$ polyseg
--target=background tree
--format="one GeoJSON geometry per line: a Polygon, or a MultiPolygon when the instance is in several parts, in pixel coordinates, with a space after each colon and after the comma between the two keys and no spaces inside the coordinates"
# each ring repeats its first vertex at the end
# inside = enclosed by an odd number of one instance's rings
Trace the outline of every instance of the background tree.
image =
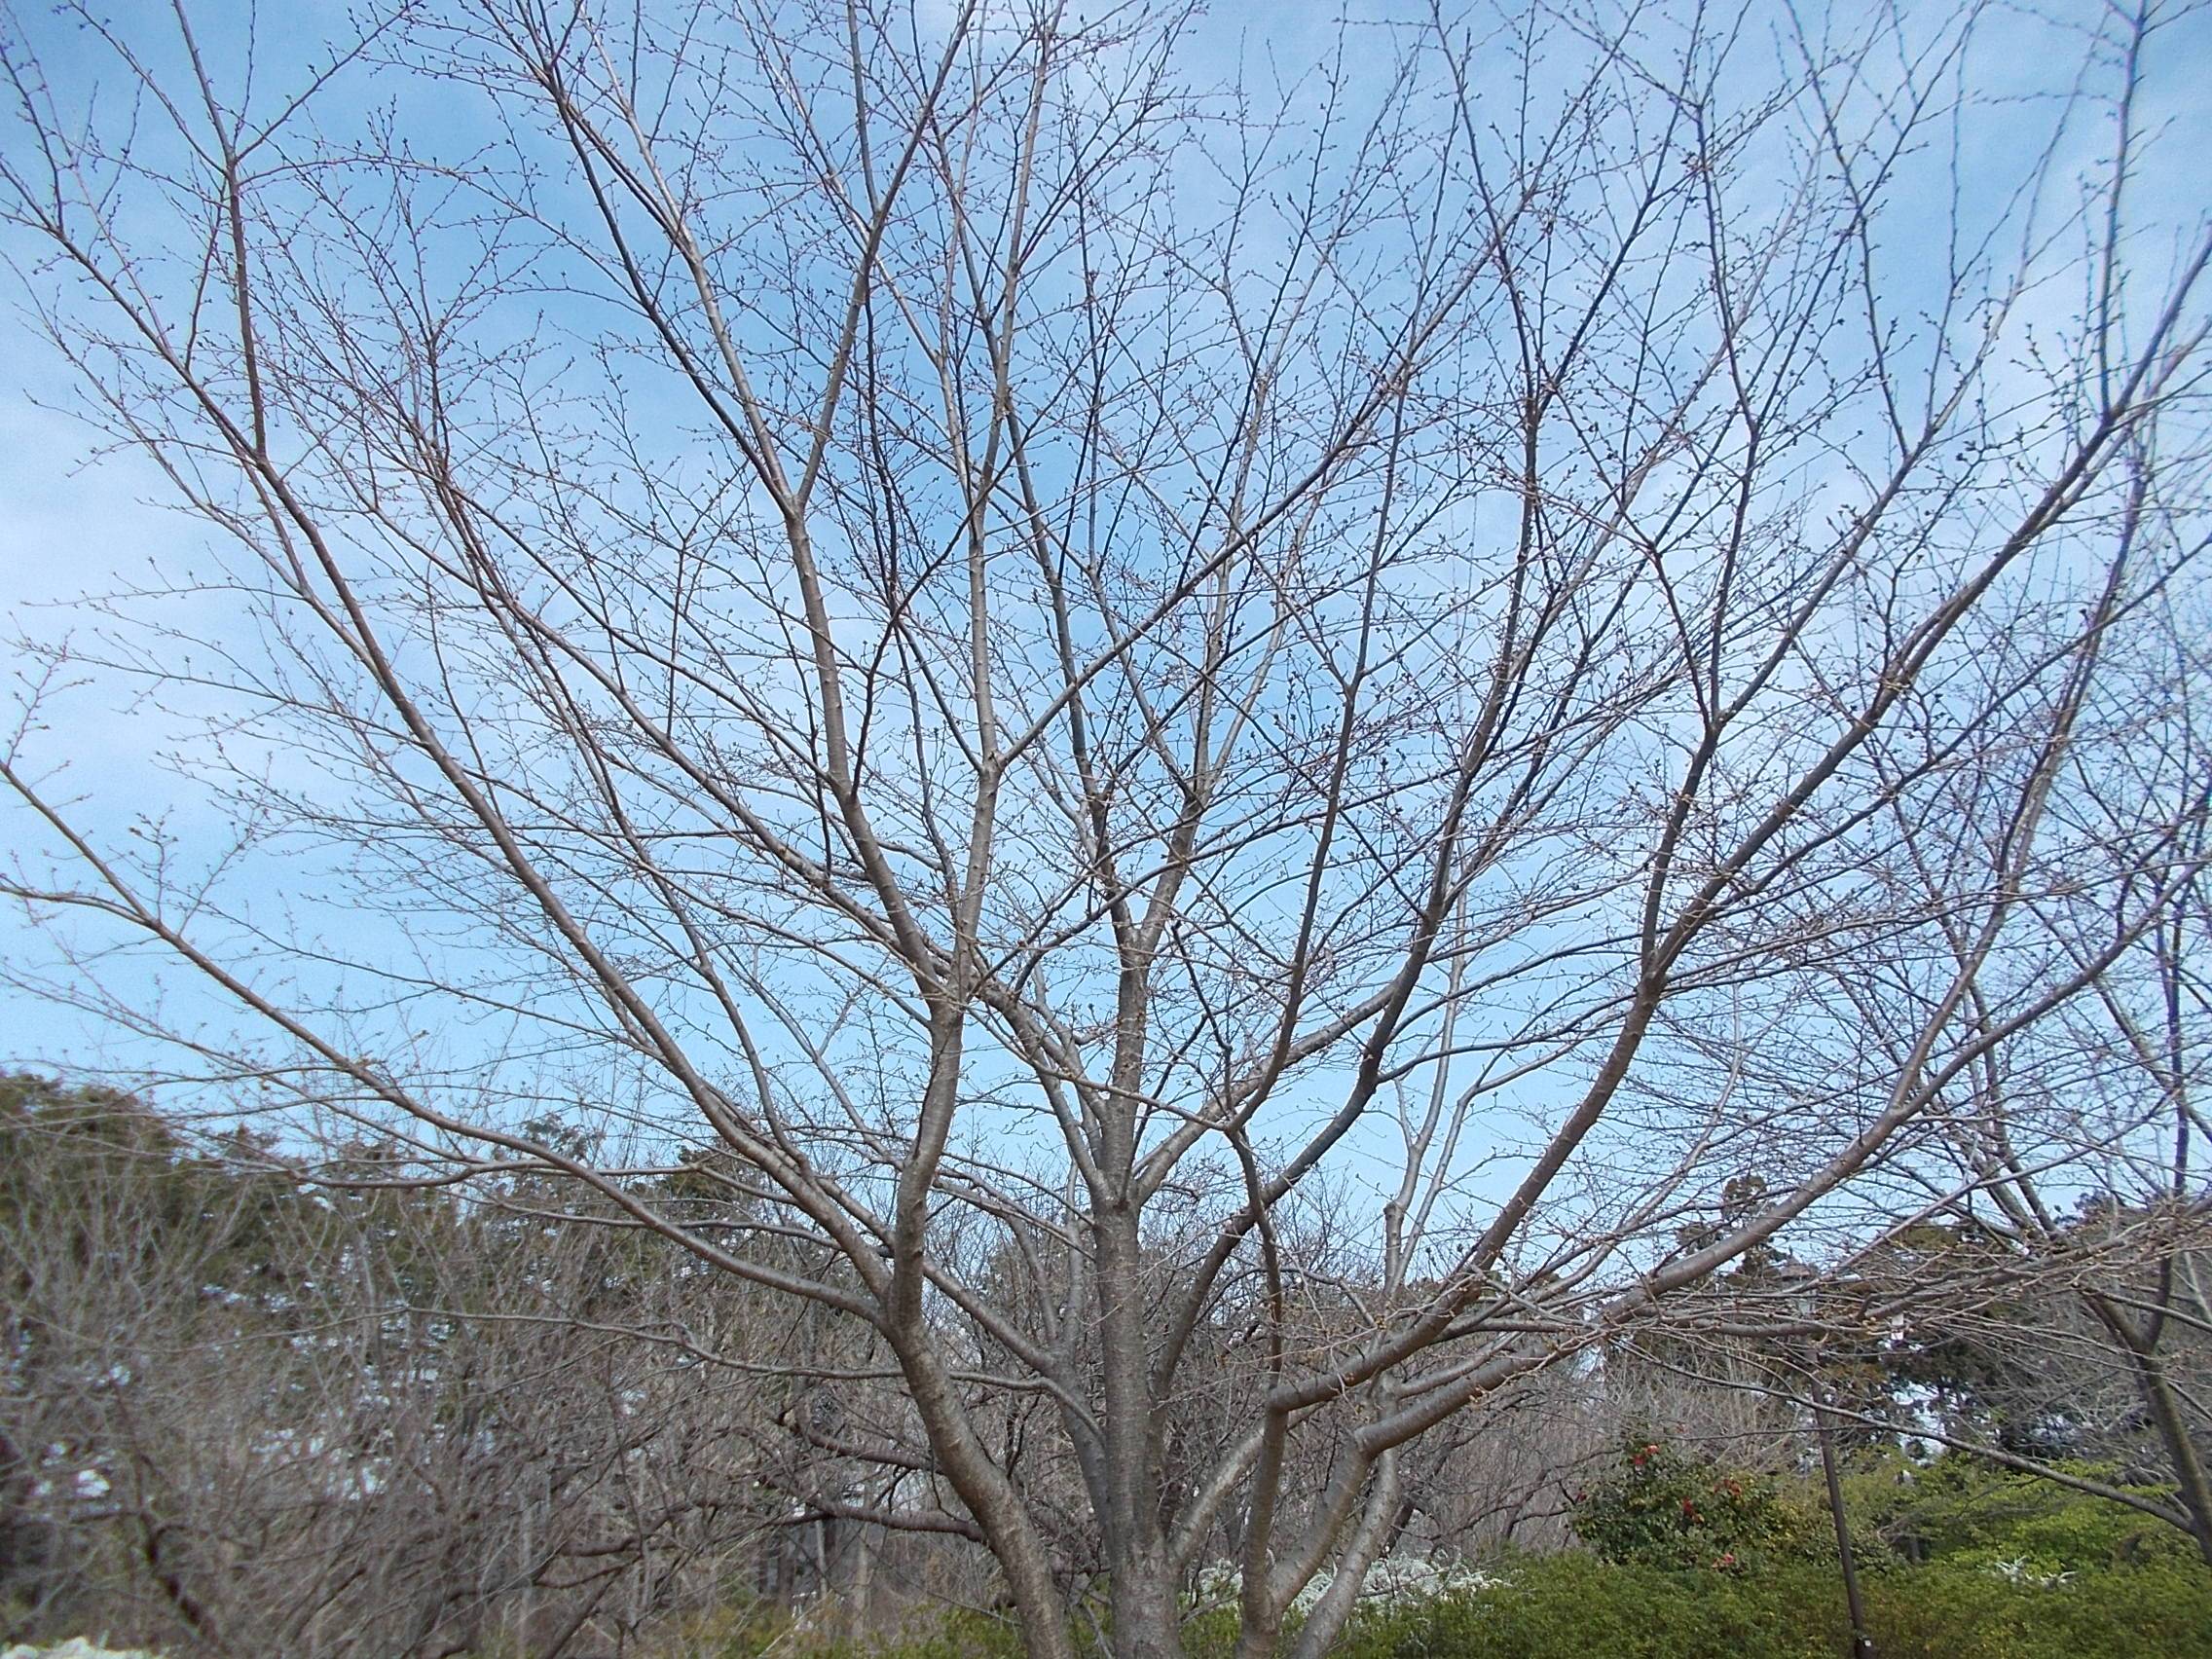
{"type": "MultiPolygon", "coordinates": [[[[2128,1498],[2186,1530],[2212,1564],[2212,1403],[2208,1403],[2204,1263],[2212,1238],[2212,1204],[2203,1170],[2202,1077],[2207,1062],[2203,955],[2211,914],[2200,876],[2191,875],[2161,915],[2066,1016],[1989,1047],[1956,1082],[1898,1169],[1909,1209],[1866,1248],[1864,1298],[1887,1302],[1894,1327],[1862,1345],[1868,1364],[1932,1391],[1948,1441],[2015,1466],[2080,1482],[2066,1462],[2100,1462],[2170,1492],[2171,1499],[2128,1498]]],[[[2178,677],[2202,676],[2205,615],[2192,597],[2157,596],[2158,622],[2132,638],[2140,656],[2079,675],[2059,704],[2059,726],[2139,731],[2178,677]]],[[[2092,771],[2080,756],[2056,806],[2081,826],[2084,861],[2106,826],[2146,796],[2201,801],[2197,732],[2186,721],[2116,751],[2092,771]]],[[[2032,948],[2053,957],[2080,951],[2082,892],[2062,879],[2034,896],[2032,948]]],[[[1914,838],[1914,876],[1958,851],[1931,831],[1914,838]]],[[[1972,1016],[1986,1028],[2001,1020],[2001,1000],[1977,986],[1972,1016]]],[[[2182,832],[2184,853],[2203,848],[2201,819],[2182,832]]],[[[1952,929],[1952,958],[1967,948],[1965,931],[1952,929]]],[[[2099,656],[2124,646],[2100,639],[2099,656]]]]}
{"type": "Polygon", "coordinates": [[[528,1177],[487,1191],[473,1209],[410,1184],[387,1149],[363,1148],[311,1184],[248,1137],[211,1159],[137,1100],[16,1077],[0,1095],[0,1265],[8,1272],[0,1429],[14,1460],[6,1495],[7,1617],[28,1633],[73,1625],[217,1653],[277,1651],[319,1658],[463,1653],[504,1637],[550,1657],[634,1634],[690,1606],[783,1519],[751,1453],[765,1429],[741,1341],[713,1364],[684,1333],[738,1321],[726,1280],[700,1285],[663,1241],[533,1217],[528,1177]]]}

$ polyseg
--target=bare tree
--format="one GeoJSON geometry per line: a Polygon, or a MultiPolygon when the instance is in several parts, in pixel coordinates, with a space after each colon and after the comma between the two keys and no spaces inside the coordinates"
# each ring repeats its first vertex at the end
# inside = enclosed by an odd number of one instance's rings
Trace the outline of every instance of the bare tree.
{"type": "MultiPolygon", "coordinates": [[[[2201,594],[2130,584],[2125,566],[2145,526],[2147,496],[2136,489],[2121,516],[2116,556],[2071,671],[2046,688],[2041,730],[2011,753],[1986,755],[1967,789],[2014,805],[1977,826],[1967,812],[1900,816],[1892,883],[1934,902],[1963,861],[1984,862],[2022,907],[2010,940],[1992,945],[1969,918],[1943,918],[1937,954],[1870,953],[1857,961],[1850,989],[1860,1041],[1905,1067],[1940,1000],[1964,984],[1964,1018],[1989,1036],[1913,1125],[1893,1139],[1880,1178],[1863,1191],[1880,1204],[1816,1273],[1803,1264],[1748,1257],[1674,1316],[1672,1369],[1754,1393],[1851,1405],[1848,1415],[2126,1504],[2182,1530],[2212,1563],[2212,1435],[2203,1264],[2212,1240],[2212,1195],[2202,1169],[2201,1080],[2206,1061],[2203,740],[2186,701],[2205,673],[2201,594]],[[2154,817],[2177,825],[2175,868],[2189,872],[2146,930],[2057,1017],[2005,1030],[2026,977],[2087,958],[2109,936],[2112,859],[2133,826],[2154,817]],[[2083,1459],[2108,1462],[2154,1493],[2083,1471],[2083,1459]],[[2117,626],[2130,604],[2144,612],[2127,628],[2117,626]]],[[[1981,647],[1991,665],[2050,650],[2051,618],[2024,618],[1981,647]]]]}
{"type": "Polygon", "coordinates": [[[170,568],[45,650],[3,769],[28,819],[10,889],[55,943],[16,977],[171,1045],[175,1072],[373,1124],[456,1178],[521,1166],[881,1346],[897,1388],[858,1417],[790,1426],[881,1478],[819,1495],[853,1523],[955,1531],[988,1547],[1031,1652],[1065,1656],[1089,1613],[1130,1659],[1178,1652],[1181,1591],[1209,1555],[1241,1562],[1243,1652],[1321,1652],[1400,1520],[1408,1448],[1549,1363],[1643,1327],[1749,1250],[1852,1224],[1910,1138],[1989,1052],[2091,998],[2197,874],[2204,783],[2120,799],[2075,876],[2065,950],[2038,946],[2059,767],[2154,735],[2069,729],[2059,711],[2160,595],[2194,587],[2203,534],[2204,221],[2176,221],[2139,92],[2186,14],[1575,4],[1347,20],[1311,52],[1242,56],[1179,7],[598,5],[460,0],[396,7],[288,78],[191,13],[11,36],[7,216],[31,316],[76,366],[103,429],[148,455],[215,537],[211,581],[170,568]],[[82,682],[138,686],[201,734],[181,752],[183,796],[235,826],[233,845],[115,821],[71,793],[45,723],[82,682]],[[583,1105],[633,1146],[691,1147],[765,1251],[530,1125],[583,1105]],[[237,1040],[147,990],[149,957],[240,1012],[237,1040]],[[1912,964],[1908,1023],[1864,1024],[1868,964],[1912,964]],[[1986,57],[2066,67],[2035,99],[1978,95],[1986,57]],[[1766,1198],[1678,1247],[1748,1166],[1766,1198]],[[1287,1637],[1289,1603],[1326,1566],[1331,1590],[1287,1637]]]}
{"type": "MultiPolygon", "coordinates": [[[[1931,1349],[1969,1373],[1987,1420],[1952,1424],[1948,1444],[2068,1484],[2101,1491],[2183,1530],[2212,1564],[2212,1306],[2206,1302],[2212,1209],[2201,1150],[2208,1131],[2200,1104],[2207,1057],[2202,954],[2211,918],[2201,881],[2194,878],[2084,1003],[2048,1027],[1990,1048],[1961,1079],[1931,1126],[1929,1155],[1914,1161],[1919,1201],[1868,1257],[1904,1318],[1906,1360],[1931,1349]],[[2120,1492],[2060,1464],[2096,1456],[2156,1478],[2167,1497],[2120,1492]],[[1934,1247],[1912,1247],[1932,1230],[1934,1247]]],[[[2135,740],[2080,780],[2074,802],[2091,835],[2143,793],[2202,792],[2190,722],[2156,722],[2165,742],[2135,740]]],[[[2130,679],[2136,695],[2101,712],[2121,730],[2140,732],[2145,706],[2175,676],[2201,677],[2202,616],[2192,615],[2130,679]]],[[[2039,948],[2060,957],[2081,949],[2080,893],[2057,881],[2038,892],[2039,948]]],[[[2002,1005],[1978,995],[1972,1017],[1989,1026],[2002,1005]]]]}
{"type": "Polygon", "coordinates": [[[549,1224],[530,1216],[531,1183],[509,1183],[473,1207],[392,1184],[388,1158],[354,1157],[350,1190],[304,1185],[252,1140],[200,1153],[139,1103],[8,1079],[0,1102],[8,1167],[1,1188],[0,1433],[28,1466],[9,1493],[9,1618],[38,1636],[80,1625],[213,1653],[281,1652],[314,1659],[475,1652],[504,1635],[548,1659],[632,1637],[692,1607],[775,1527],[779,1500],[756,1478],[774,1386],[734,1340],[725,1358],[694,1340],[717,1325],[748,1324],[745,1286],[720,1274],[702,1285],[674,1246],[647,1235],[549,1224]]]}

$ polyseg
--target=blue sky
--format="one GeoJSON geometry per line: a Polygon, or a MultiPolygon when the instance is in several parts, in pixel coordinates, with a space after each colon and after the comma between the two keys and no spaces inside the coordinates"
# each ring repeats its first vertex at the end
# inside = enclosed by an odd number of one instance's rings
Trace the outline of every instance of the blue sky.
{"type": "MultiPolygon", "coordinates": [[[[163,481],[140,457],[86,460],[86,433],[64,411],[73,394],[66,373],[35,340],[18,332],[0,374],[0,604],[20,629],[46,637],[72,625],[75,595],[207,568],[206,531],[158,503],[163,481]]],[[[99,686],[67,698],[67,727],[45,738],[42,751],[92,802],[88,823],[115,835],[137,814],[165,815],[186,856],[206,856],[221,826],[193,788],[163,768],[163,718],[99,686]]],[[[2205,208],[2201,169],[2179,160],[2212,154],[2212,101],[2200,96],[2212,68],[2204,18],[2168,31],[2142,113],[2146,125],[2166,126],[2165,164],[2141,179],[2135,204],[2146,237],[2183,236],[2205,208]]],[[[137,1050],[111,1031],[0,987],[0,1057],[131,1065],[137,1050]]],[[[1315,56],[1332,36],[1323,8],[1288,7],[1267,19],[1223,16],[1210,24],[1199,49],[1226,68],[1240,48],[1249,62],[1267,51],[1293,66],[1315,56]]],[[[2052,31],[1998,7],[1974,61],[1983,91],[2005,97],[2053,84],[2052,31]]],[[[267,9],[258,76],[278,75],[340,11],[307,5],[267,9]]],[[[242,879],[272,908],[313,897],[315,866],[297,858],[250,867],[242,879]]],[[[40,51],[64,70],[78,60],[86,43],[63,25],[34,15],[21,20],[40,51]]],[[[242,39],[236,9],[206,8],[202,22],[209,54],[238,65],[242,39]]],[[[415,133],[426,146],[450,145],[465,135],[460,117],[427,105],[407,110],[415,133]]],[[[18,963],[41,960],[45,949],[11,913],[0,913],[0,953],[18,963]]],[[[2006,172],[2018,159],[2006,137],[2016,118],[2005,117],[1968,159],[2006,172]]],[[[348,931],[348,945],[371,945],[378,923],[325,914],[318,925],[348,931]]],[[[1895,292],[1908,292],[1923,252],[1901,245],[1895,292]]],[[[4,832],[18,848],[37,839],[11,803],[4,832]]],[[[1985,192],[1984,181],[1969,175],[1958,182],[1970,203],[1985,192]]],[[[2015,111],[2022,129],[2039,120],[2039,106],[2029,101],[2015,111]]],[[[1922,179],[1933,216],[1941,180],[1922,179]]],[[[2077,296],[2050,295],[2053,314],[2062,314],[2077,296]]],[[[2086,130],[2075,140],[2088,152],[2098,140],[2086,130]]],[[[131,23],[155,17],[143,0],[131,23]]],[[[209,1005],[206,1015],[220,1023],[230,1017],[209,1005]]],[[[180,987],[186,1010],[197,993],[180,987]]]]}

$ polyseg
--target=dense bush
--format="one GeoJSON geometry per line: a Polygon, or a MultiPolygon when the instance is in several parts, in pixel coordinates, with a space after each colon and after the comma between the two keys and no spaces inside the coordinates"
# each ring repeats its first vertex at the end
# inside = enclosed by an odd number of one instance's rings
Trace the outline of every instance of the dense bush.
{"type": "MultiPolygon", "coordinates": [[[[2012,1567],[2022,1575],[2038,1577],[2129,1566],[2195,1563],[2194,1548],[2184,1532],[2141,1509],[1959,1454],[1922,1460],[1898,1451],[1859,1450],[1845,1478],[1847,1511],[1857,1554],[1872,1569],[1903,1562],[2012,1567]]],[[[1731,1467],[1640,1434],[1631,1438],[1612,1468],[1576,1495],[1571,1529],[1603,1561],[1676,1569],[1756,1570],[1774,1564],[1834,1562],[1833,1525],[1820,1475],[1783,1476],[1731,1467]]],[[[2171,1499],[2160,1488],[2127,1486],[2120,1470],[2075,1463],[2058,1467],[2127,1493],[2171,1499]]]]}
{"type": "MultiPolygon", "coordinates": [[[[1849,1629],[1833,1564],[1790,1563],[1739,1572],[1663,1568],[1568,1554],[1520,1559],[1488,1589],[1434,1597],[1379,1599],[1358,1616],[1336,1650],[1337,1659],[1833,1659],[1849,1650],[1849,1629]]],[[[1864,1591],[1877,1653],[1889,1659],[2212,1659],[2212,1573],[2183,1563],[2081,1573],[2050,1585],[2017,1581],[1985,1566],[1940,1561],[1924,1567],[1894,1566],[1868,1575],[1864,1591]]],[[[669,1650],[666,1659],[751,1659],[769,1652],[824,1659],[1016,1659],[1021,1647],[1009,1626],[972,1613],[957,1613],[897,1641],[867,1648],[815,1638],[781,1614],[669,1650]]],[[[1217,1610],[1195,1619],[1185,1633],[1191,1659],[1227,1659],[1235,1648],[1235,1616],[1217,1610]]]]}
{"type": "Polygon", "coordinates": [[[1605,1562],[1667,1568],[1750,1569],[1773,1561],[1812,1559],[1830,1552],[1827,1523],[1808,1495],[1771,1476],[1724,1467],[1639,1434],[1623,1449],[1618,1466],[1578,1497],[1572,1524],[1575,1533],[1605,1562]]]}
{"type": "MultiPolygon", "coordinates": [[[[2117,1567],[2159,1564],[2185,1566],[2196,1561],[2191,1541],[2178,1529],[2126,1505],[2084,1493],[2035,1476],[1999,1469],[1965,1456],[1947,1456],[1924,1464],[1894,1455],[1854,1475],[1849,1482],[1850,1514],[1862,1549],[1911,1560],[1988,1566],[2013,1562],[2032,1573],[2085,1572],[2117,1567]]],[[[2078,1464],[2069,1471],[2120,1485],[2117,1471],[2078,1464]]]]}
{"type": "MultiPolygon", "coordinates": [[[[1343,1659],[1830,1659],[1848,1650],[1849,1629],[1834,1574],[1805,1563],[1742,1574],[1671,1571],[1566,1555],[1520,1563],[1504,1589],[1365,1616],[1338,1650],[1343,1659]]],[[[1985,1567],[1940,1565],[1874,1573],[1864,1587],[1876,1651],[1885,1659],[2177,1659],[2212,1654],[2212,1576],[2199,1569],[2160,1567],[2083,1575],[2049,1587],[2015,1583],[1985,1567]]]]}
{"type": "MultiPolygon", "coordinates": [[[[1580,1496],[1574,1527],[1592,1550],[1512,1558],[1478,1570],[1459,1561],[1380,1563],[1372,1594],[1335,1650],[1336,1659],[1839,1659],[1851,1638],[1820,1480],[1734,1471],[1638,1436],[1613,1470],[1580,1496]]],[[[2177,1532],[2126,1506],[1957,1457],[1925,1463],[1862,1452],[1846,1484],[1871,1632],[1879,1659],[2212,1659],[2212,1576],[2177,1532]]],[[[833,1597],[796,1607],[737,1599],[651,1647],[655,1659],[1018,1659],[1024,1649],[1010,1621],[968,1610],[919,1616],[899,1636],[859,1639],[833,1597]]],[[[1205,1574],[1184,1632],[1188,1659],[1233,1659],[1238,1635],[1232,1570],[1205,1574]]],[[[1078,1628],[1079,1649],[1093,1651],[1095,1627],[1078,1628]]]]}
{"type": "Polygon", "coordinates": [[[860,1640],[833,1634],[834,1620],[832,1606],[812,1609],[744,1602],[693,1622],[649,1650],[655,1659],[1022,1659],[1024,1648],[1011,1621],[963,1608],[915,1617],[906,1630],[892,1639],[860,1640]]]}

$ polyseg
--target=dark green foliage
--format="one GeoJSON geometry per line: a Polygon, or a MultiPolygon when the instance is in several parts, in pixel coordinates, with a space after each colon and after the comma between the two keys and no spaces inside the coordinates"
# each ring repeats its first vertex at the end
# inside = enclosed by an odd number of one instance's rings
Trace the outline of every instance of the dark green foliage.
{"type": "MultiPolygon", "coordinates": [[[[2180,1530],[2135,1508],[2074,1490],[2035,1475],[2003,1469],[1963,1455],[1950,1455],[1922,1465],[1895,1455],[1867,1465],[1848,1480],[1850,1513],[1862,1550],[1879,1549],[1903,1560],[1980,1565],[2014,1563],[2036,1574],[2087,1571],[2140,1565],[2188,1565],[2195,1560],[2192,1544],[2180,1530]]],[[[2127,1488],[2117,1470],[2090,1465],[2061,1465],[2061,1469],[2152,1496],[2164,1496],[2160,1488],[2127,1488]]]]}
{"type": "MultiPolygon", "coordinates": [[[[298,1228],[303,1211],[298,1184],[276,1172],[263,1142],[241,1129],[228,1140],[189,1148],[169,1124],[139,1100],[105,1089],[66,1088],[42,1077],[0,1075],[0,1236],[12,1238],[33,1228],[47,1246],[63,1245],[57,1266],[114,1280],[147,1265],[195,1276],[202,1299],[235,1308],[283,1300],[285,1274],[278,1244],[298,1228]]],[[[7,1266],[19,1292],[32,1266],[12,1254],[7,1266]]]]}
{"type": "MultiPolygon", "coordinates": [[[[1849,1651],[1849,1631],[1834,1572],[1812,1563],[1793,1563],[1753,1573],[1684,1572],[1608,1563],[1572,1553],[1514,1563],[1509,1584],[1485,1592],[1364,1613],[1335,1650],[1336,1659],[1835,1659],[1849,1651]]],[[[2212,1659],[2212,1574],[2182,1564],[2087,1574],[2051,1586],[2016,1584],[1983,1567],[1938,1565],[1881,1573],[1867,1587],[1869,1618],[1879,1659],[2212,1659]]],[[[963,1612],[898,1641],[872,1646],[810,1641],[781,1618],[671,1651],[671,1659],[751,1659],[770,1651],[819,1659],[1014,1659],[1022,1649],[1008,1626],[963,1612]]],[[[1234,1649],[1234,1620],[1208,1615],[1185,1633],[1190,1659],[1225,1659],[1234,1649]]]]}
{"type": "MultiPolygon", "coordinates": [[[[686,1629],[671,1642],[652,1648],[653,1659],[777,1659],[804,1655],[806,1659],[1022,1659],[1024,1648],[1012,1621],[962,1608],[916,1619],[906,1634],[889,1641],[862,1641],[823,1635],[792,1608],[745,1601],[686,1629]]],[[[1192,1659],[1205,1659],[1196,1648],[1192,1659]]]]}
{"type": "MultiPolygon", "coordinates": [[[[1488,1592],[1368,1608],[1335,1650],[1339,1659],[1833,1659],[1849,1651],[1849,1630],[1825,1502],[1815,1477],[1750,1476],[1640,1437],[1579,1505],[1576,1529],[1600,1553],[1519,1558],[1497,1569],[1505,1582],[1488,1592]]],[[[1846,1486],[1877,1654],[1895,1659],[2212,1659],[2212,1581],[2178,1532],[2125,1506],[1956,1456],[1921,1466],[1897,1456],[1863,1458],[1846,1486]]],[[[965,1615],[881,1651],[884,1659],[991,1659],[1016,1651],[999,1626],[965,1615]]],[[[1228,1659],[1235,1644],[1235,1609],[1216,1609],[1193,1619],[1184,1632],[1190,1659],[1228,1659]]]]}
{"type": "Polygon", "coordinates": [[[1483,1594],[1365,1617],[1339,1649],[1348,1659],[1546,1659],[1606,1655],[1610,1659],[1801,1659],[1837,1651],[1823,1644],[1818,1604],[1807,1608],[1789,1592],[1809,1587],[1772,1577],[1661,1570],[1570,1555],[1519,1563],[1509,1586],[1483,1594]]]}
{"type": "MultiPolygon", "coordinates": [[[[1837,1659],[1849,1651],[1849,1629],[1833,1566],[1801,1560],[1731,1574],[1610,1563],[1578,1552],[1514,1561],[1502,1585],[1480,1593],[1370,1609],[1357,1618],[1335,1650],[1336,1659],[1837,1659]]],[[[2017,1583],[1992,1568],[1961,1561],[1877,1572],[1867,1585],[1868,1614],[1879,1659],[2212,1659],[2212,1574],[2185,1562],[2083,1573],[2054,1584],[2017,1583]]],[[[1005,1623],[963,1611],[893,1642],[870,1645],[809,1639],[787,1615],[763,1612],[719,1628],[708,1639],[667,1650],[667,1659],[755,1659],[771,1651],[821,1659],[1016,1659],[1020,1642],[1005,1623]]],[[[1235,1614],[1214,1612],[1194,1620],[1184,1633],[1189,1659],[1228,1659],[1235,1649],[1235,1614]]]]}
{"type": "MultiPolygon", "coordinates": [[[[1849,1631],[1835,1575],[1806,1562],[1740,1575],[1674,1572],[1567,1555],[1519,1563],[1506,1589],[1365,1617],[1337,1651],[1345,1659],[1829,1659],[1848,1651],[1849,1631]]],[[[2183,1567],[2084,1575],[2051,1587],[2013,1584],[1986,1567],[1935,1566],[1881,1574],[1867,1586],[1868,1616],[1880,1659],[2182,1659],[2212,1654],[2212,1574],[2183,1567]]]]}
{"type": "Polygon", "coordinates": [[[1623,1447],[1617,1466],[1579,1498],[1572,1522],[1574,1532],[1604,1561],[1673,1569],[1746,1570],[1775,1560],[1803,1559],[1823,1553],[1823,1518],[1802,1493],[1786,1491],[1777,1479],[1691,1457],[1663,1442],[1638,1433],[1623,1447]]]}

